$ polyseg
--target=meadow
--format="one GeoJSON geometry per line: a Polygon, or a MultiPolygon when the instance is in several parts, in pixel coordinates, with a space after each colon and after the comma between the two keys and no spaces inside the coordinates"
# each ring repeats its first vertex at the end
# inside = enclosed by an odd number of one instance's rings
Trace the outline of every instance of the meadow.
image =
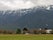
{"type": "Polygon", "coordinates": [[[40,34],[30,35],[26,35],[20,34],[22,35],[18,34],[20,35],[12,34],[13,35],[7,34],[0,34],[0,40],[53,40],[53,35],[51,34],[40,34]]]}

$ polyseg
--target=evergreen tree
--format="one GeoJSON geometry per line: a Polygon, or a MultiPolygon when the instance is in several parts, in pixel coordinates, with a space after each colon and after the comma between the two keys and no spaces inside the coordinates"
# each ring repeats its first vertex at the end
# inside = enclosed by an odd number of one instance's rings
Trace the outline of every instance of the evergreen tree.
{"type": "Polygon", "coordinates": [[[21,34],[21,29],[17,29],[16,34],[21,34]]]}

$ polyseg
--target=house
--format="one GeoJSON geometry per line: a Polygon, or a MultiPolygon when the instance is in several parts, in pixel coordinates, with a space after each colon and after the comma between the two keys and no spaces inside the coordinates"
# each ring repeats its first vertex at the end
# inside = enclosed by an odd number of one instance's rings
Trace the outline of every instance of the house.
{"type": "Polygon", "coordinates": [[[46,32],[48,34],[50,34],[52,30],[53,29],[47,29],[46,32]]]}

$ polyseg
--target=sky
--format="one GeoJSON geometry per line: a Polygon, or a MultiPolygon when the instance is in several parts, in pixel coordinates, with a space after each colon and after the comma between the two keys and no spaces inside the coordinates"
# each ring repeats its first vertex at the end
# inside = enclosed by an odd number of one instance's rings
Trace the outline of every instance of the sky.
{"type": "Polygon", "coordinates": [[[44,6],[53,5],[53,0],[0,0],[0,10],[11,9],[21,9],[28,8],[26,9],[39,6],[44,6]]]}

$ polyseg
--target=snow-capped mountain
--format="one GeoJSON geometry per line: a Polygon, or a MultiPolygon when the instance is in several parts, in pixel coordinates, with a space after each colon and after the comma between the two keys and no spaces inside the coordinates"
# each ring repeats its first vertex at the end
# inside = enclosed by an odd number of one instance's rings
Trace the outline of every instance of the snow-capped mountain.
{"type": "Polygon", "coordinates": [[[45,27],[49,28],[53,28],[53,5],[49,5],[51,6],[44,6],[46,7],[42,6],[43,7],[39,6],[27,9],[23,9],[15,10],[6,10],[0,11],[0,29],[13,29],[26,27],[31,28],[41,28],[39,27],[45,28],[45,27]],[[46,26],[47,23],[48,26],[46,26]]]}
{"type": "Polygon", "coordinates": [[[34,7],[30,12],[27,12],[27,14],[21,17],[18,21],[16,21],[16,23],[19,23],[19,26],[21,26],[21,27],[28,27],[33,29],[33,28],[40,28],[41,27],[41,28],[53,28],[53,5],[51,5],[46,7],[40,7],[39,5],[37,8],[34,7]],[[46,25],[46,24],[48,24],[46,25]],[[49,8],[48,8],[49,7],[49,8]],[[48,26],[47,26],[48,25],[48,26]]]}
{"type": "Polygon", "coordinates": [[[53,9],[53,5],[48,5],[50,6],[39,6],[27,9],[23,9],[13,10],[0,10],[0,14],[5,15],[5,14],[10,15],[11,14],[21,16],[25,14],[27,14],[27,12],[29,12],[33,10],[36,11],[34,10],[40,9],[44,9],[48,10],[53,9]]]}

